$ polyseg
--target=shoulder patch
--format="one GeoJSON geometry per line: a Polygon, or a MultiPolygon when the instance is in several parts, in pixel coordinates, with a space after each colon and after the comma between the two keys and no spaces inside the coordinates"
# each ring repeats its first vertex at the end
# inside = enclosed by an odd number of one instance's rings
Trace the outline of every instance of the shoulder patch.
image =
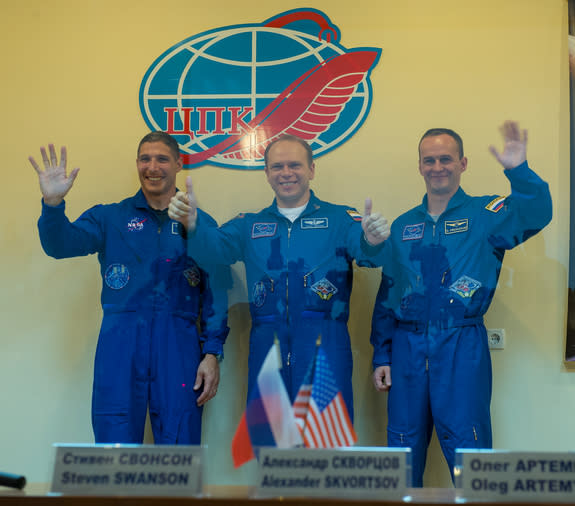
{"type": "Polygon", "coordinates": [[[277,227],[277,223],[254,223],[252,227],[252,231],[251,238],[254,239],[265,237],[273,237],[276,233],[277,227]]]}
{"type": "Polygon", "coordinates": [[[254,307],[260,308],[264,305],[266,298],[267,292],[265,284],[263,281],[259,281],[254,284],[252,296],[254,307]]]}
{"type": "Polygon", "coordinates": [[[198,266],[193,266],[183,271],[183,275],[188,282],[191,287],[197,287],[200,283],[201,279],[201,275],[198,266]]]}
{"type": "Polygon", "coordinates": [[[130,274],[127,266],[123,264],[116,263],[108,266],[105,272],[104,277],[105,282],[108,287],[114,290],[118,290],[123,288],[127,285],[130,278],[130,274]]]}
{"type": "Polygon", "coordinates": [[[337,287],[332,284],[328,279],[324,277],[315,283],[309,288],[315,293],[323,300],[329,300],[332,296],[338,292],[337,287]]]}
{"type": "Polygon", "coordinates": [[[489,203],[485,206],[486,209],[492,212],[497,212],[503,207],[506,196],[501,196],[496,198],[489,203]]]}
{"type": "Polygon", "coordinates": [[[448,289],[465,299],[472,297],[475,292],[482,286],[482,283],[468,276],[463,275],[454,282],[448,289]]]}
{"type": "Polygon", "coordinates": [[[424,235],[425,223],[421,223],[415,224],[405,225],[402,234],[402,241],[417,240],[422,239],[424,235]]]}
{"type": "Polygon", "coordinates": [[[355,221],[362,221],[362,216],[357,210],[353,209],[347,209],[346,211],[349,216],[355,221]]]}

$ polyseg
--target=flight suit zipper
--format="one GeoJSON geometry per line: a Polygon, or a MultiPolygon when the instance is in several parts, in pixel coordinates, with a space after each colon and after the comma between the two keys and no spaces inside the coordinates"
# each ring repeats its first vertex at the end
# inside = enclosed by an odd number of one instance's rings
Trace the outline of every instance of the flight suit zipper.
{"type": "MultiPolygon", "coordinates": [[[[286,322],[289,326],[289,255],[288,253],[286,268],[286,322]]],[[[289,253],[290,244],[291,230],[294,223],[290,223],[287,227],[287,249],[289,253]]]]}
{"type": "MultiPolygon", "coordinates": [[[[289,327],[290,322],[289,307],[289,263],[290,253],[289,255],[290,245],[291,231],[293,226],[293,222],[289,222],[287,226],[287,248],[288,254],[286,260],[286,323],[289,327]]],[[[291,364],[291,339],[288,331],[288,343],[287,341],[288,350],[286,358],[286,365],[288,369],[289,379],[290,384],[291,382],[291,372],[289,368],[291,364]]]]}

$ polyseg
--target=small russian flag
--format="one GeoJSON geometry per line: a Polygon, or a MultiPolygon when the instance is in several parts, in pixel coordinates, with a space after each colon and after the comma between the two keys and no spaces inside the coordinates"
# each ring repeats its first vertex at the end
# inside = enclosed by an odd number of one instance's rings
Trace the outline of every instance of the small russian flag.
{"type": "Polygon", "coordinates": [[[278,343],[275,342],[268,353],[258,375],[256,384],[249,393],[247,405],[232,441],[231,449],[233,461],[236,468],[255,458],[254,447],[268,447],[289,448],[303,444],[300,432],[298,428],[292,406],[280,373],[281,362],[278,343]]]}

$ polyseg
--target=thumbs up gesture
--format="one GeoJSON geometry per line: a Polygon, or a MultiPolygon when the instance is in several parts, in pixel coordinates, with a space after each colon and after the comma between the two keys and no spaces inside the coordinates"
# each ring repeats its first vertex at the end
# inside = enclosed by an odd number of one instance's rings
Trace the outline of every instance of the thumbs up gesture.
{"type": "Polygon", "coordinates": [[[368,197],[365,201],[364,212],[362,220],[362,228],[364,232],[365,238],[370,245],[374,246],[382,243],[390,236],[390,227],[387,220],[379,213],[372,214],[372,200],[368,197]]]}
{"type": "Polygon", "coordinates": [[[186,181],[186,192],[180,191],[171,199],[168,209],[168,214],[170,218],[181,223],[186,229],[189,234],[195,231],[197,218],[197,200],[193,188],[191,176],[187,176],[186,181]]]}

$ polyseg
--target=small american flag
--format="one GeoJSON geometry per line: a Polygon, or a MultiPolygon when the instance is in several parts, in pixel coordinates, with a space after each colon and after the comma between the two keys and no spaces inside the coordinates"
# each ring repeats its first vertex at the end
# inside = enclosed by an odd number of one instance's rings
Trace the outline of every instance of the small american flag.
{"type": "Polygon", "coordinates": [[[298,393],[293,406],[297,424],[300,429],[306,448],[332,448],[352,445],[358,440],[348,413],[343,397],[336,384],[324,351],[318,345],[315,358],[298,393]]]}

